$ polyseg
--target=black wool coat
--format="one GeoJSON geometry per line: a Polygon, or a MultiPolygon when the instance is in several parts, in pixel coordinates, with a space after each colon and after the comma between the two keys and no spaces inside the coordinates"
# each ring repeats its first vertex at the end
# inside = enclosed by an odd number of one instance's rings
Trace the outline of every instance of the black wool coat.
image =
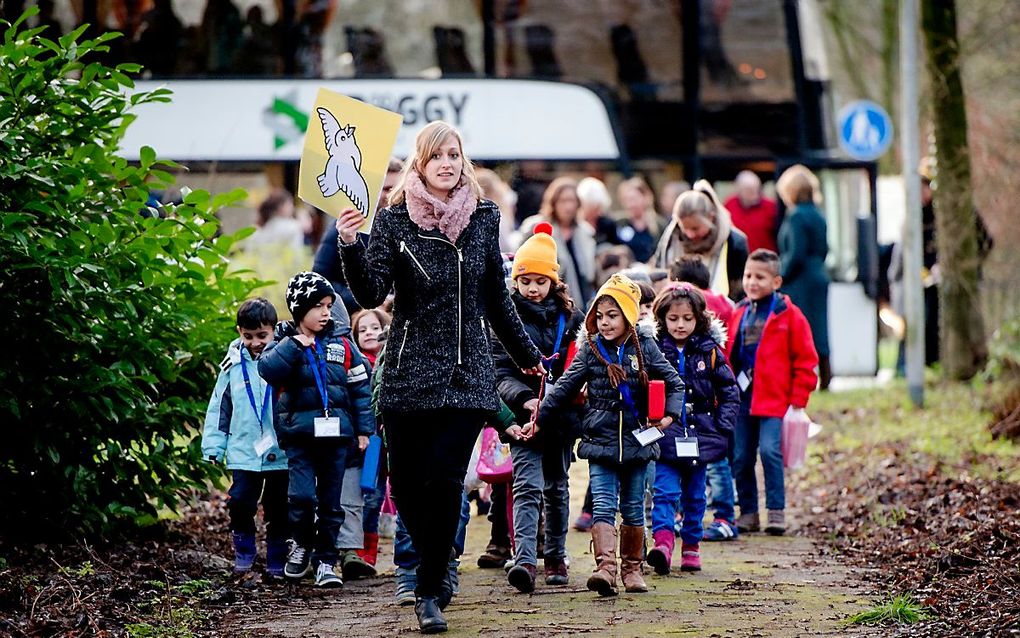
{"type": "Polygon", "coordinates": [[[347,282],[361,307],[370,308],[380,306],[391,289],[394,293],[393,319],[387,339],[387,361],[382,376],[380,403],[383,411],[403,412],[444,408],[484,410],[495,414],[498,408],[489,326],[519,368],[538,365],[540,354],[525,331],[508,293],[498,244],[500,212],[493,202],[482,199],[455,243],[438,230],[425,231],[411,220],[405,203],[382,210],[375,215],[368,249],[360,242],[339,249],[347,282]]]}
{"type": "MultiPolygon", "coordinates": [[[[511,298],[523,323],[525,330],[545,357],[552,357],[556,342],[560,315],[566,316],[565,328],[557,356],[547,368],[551,371],[553,382],[561,376],[566,368],[567,353],[583,324],[584,315],[575,308],[571,314],[563,310],[552,294],[540,303],[530,302],[514,290],[511,298]]],[[[526,402],[539,397],[542,381],[538,376],[525,374],[513,362],[499,343],[493,343],[493,356],[496,368],[497,390],[501,399],[514,413],[518,424],[525,425],[531,418],[530,412],[523,407],[526,402]]],[[[552,438],[559,442],[568,441],[572,443],[580,434],[582,407],[577,405],[567,405],[549,421],[539,423],[539,433],[534,442],[552,438]]],[[[546,392],[553,386],[546,378],[546,392]]]]}
{"type": "MultiPolygon", "coordinates": [[[[578,450],[578,457],[605,464],[620,465],[637,462],[645,463],[659,457],[659,447],[657,442],[643,447],[631,432],[639,427],[639,422],[625,405],[618,390],[610,381],[607,367],[592,349],[583,330],[578,339],[580,344],[572,364],[547,394],[540,407],[539,422],[553,418],[556,413],[568,406],[577,392],[587,382],[587,397],[578,450]]],[[[652,334],[640,326],[639,331],[639,344],[643,355],[645,370],[650,379],[664,380],[666,398],[665,413],[675,421],[680,418],[683,398],[683,383],[673,366],[665,359],[652,334]]],[[[624,349],[624,365],[638,412],[644,422],[647,416],[648,390],[640,385],[635,345],[629,340],[624,349]]],[[[610,353],[615,355],[614,348],[610,348],[610,353]]]]}

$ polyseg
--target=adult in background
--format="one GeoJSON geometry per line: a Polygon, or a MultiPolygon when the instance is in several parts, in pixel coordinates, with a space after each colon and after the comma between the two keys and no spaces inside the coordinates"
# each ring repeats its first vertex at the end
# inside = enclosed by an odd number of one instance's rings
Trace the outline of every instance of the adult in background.
{"type": "MultiPolygon", "coordinates": [[[[330,225],[325,229],[322,240],[316,252],[312,270],[326,277],[342,300],[344,309],[350,317],[362,308],[355,299],[345,279],[340,257],[336,247],[338,236],[337,227],[330,225]]],[[[403,168],[403,162],[397,158],[391,158],[389,162],[377,205],[376,213],[386,206],[391,192],[398,179],[403,168]]],[[[369,235],[365,233],[359,233],[359,239],[367,245],[369,235]]]]}
{"type": "Polygon", "coordinates": [[[284,189],[273,189],[259,205],[256,212],[256,231],[245,241],[246,249],[259,249],[270,246],[274,249],[287,249],[297,252],[304,247],[304,231],[301,224],[295,217],[294,197],[284,189]]]}
{"type": "Polygon", "coordinates": [[[460,516],[464,480],[472,448],[485,421],[499,409],[487,327],[492,329],[514,362],[528,373],[545,374],[539,352],[526,333],[508,294],[499,247],[499,211],[491,201],[482,200],[472,164],[464,154],[460,132],[439,120],[424,127],[416,137],[415,148],[390,196],[390,206],[376,215],[367,249],[356,235],[362,221],[359,211],[346,209],[337,220],[340,253],[349,286],[362,307],[376,307],[394,290],[393,316],[380,391],[380,408],[390,450],[391,489],[400,514],[419,556],[415,611],[423,633],[444,632],[448,627],[442,612],[452,598],[452,585],[446,573],[460,516]]]}
{"type": "Polygon", "coordinates": [[[683,193],[692,189],[688,181],[681,180],[677,181],[669,181],[662,185],[659,191],[658,206],[659,213],[664,225],[668,225],[671,218],[672,211],[679,196],[683,193]]]}
{"type": "Polygon", "coordinates": [[[595,229],[596,245],[601,248],[605,245],[617,245],[622,243],[617,234],[616,224],[609,215],[612,202],[608,189],[602,181],[593,177],[585,177],[578,182],[577,189],[577,195],[581,205],[580,215],[587,223],[595,229]]]}
{"type": "Polygon", "coordinates": [[[531,237],[537,224],[543,222],[551,223],[553,229],[552,236],[556,242],[560,266],[559,279],[567,285],[579,307],[586,308],[594,292],[596,241],[596,230],[579,216],[580,201],[577,192],[578,182],[570,177],[557,177],[549,186],[544,193],[539,213],[524,220],[520,228],[522,239],[526,240],[531,237]]]}
{"type": "Polygon", "coordinates": [[[745,262],[749,253],[746,235],[732,226],[728,210],[720,205],[713,189],[706,180],[698,180],[691,190],[681,195],[674,206],[672,220],[665,230],[656,250],[653,264],[660,268],[669,268],[678,259],[686,255],[698,256],[710,270],[710,290],[727,296],[737,302],[742,296],[742,279],[745,262]]]}
{"type": "Polygon", "coordinates": [[[618,198],[626,216],[618,225],[617,233],[620,240],[630,248],[637,262],[645,263],[654,255],[660,229],[657,214],[654,207],[654,196],[646,181],[638,176],[622,181],[617,190],[618,198]]]}
{"type": "Polygon", "coordinates": [[[818,354],[820,387],[826,390],[832,377],[829,357],[828,322],[828,294],[829,278],[825,268],[825,261],[828,251],[826,220],[818,208],[822,201],[819,181],[811,171],[802,165],[795,165],[784,171],[777,182],[776,190],[788,210],[779,232],[779,243],[781,262],[782,290],[804,314],[810,326],[815,348],[818,354]]]}
{"type": "Polygon", "coordinates": [[[725,201],[725,207],[730,212],[733,224],[747,236],[748,250],[752,252],[760,247],[778,252],[777,236],[781,219],[778,212],[776,202],[764,196],[760,179],[753,171],[745,170],[739,173],[735,180],[736,192],[725,201]]]}

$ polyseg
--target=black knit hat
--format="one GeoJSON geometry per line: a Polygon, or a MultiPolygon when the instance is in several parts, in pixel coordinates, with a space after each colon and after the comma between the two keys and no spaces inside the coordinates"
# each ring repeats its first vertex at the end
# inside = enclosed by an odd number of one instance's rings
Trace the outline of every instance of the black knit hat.
{"type": "Polygon", "coordinates": [[[320,274],[306,271],[298,273],[292,277],[288,284],[286,294],[286,302],[295,322],[300,323],[309,310],[316,306],[323,298],[329,296],[336,300],[337,296],[334,289],[328,280],[320,274]]]}

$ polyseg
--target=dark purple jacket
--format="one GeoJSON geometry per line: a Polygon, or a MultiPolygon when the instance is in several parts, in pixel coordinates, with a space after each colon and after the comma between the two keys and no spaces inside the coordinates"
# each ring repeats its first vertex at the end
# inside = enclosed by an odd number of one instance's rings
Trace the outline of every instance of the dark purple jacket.
{"type": "MultiPolygon", "coordinates": [[[[739,390],[734,375],[716,338],[725,343],[725,335],[712,336],[697,333],[689,338],[684,348],[685,360],[684,369],[679,372],[685,384],[685,399],[688,404],[693,404],[693,412],[686,413],[689,433],[698,437],[700,463],[710,463],[718,461],[727,456],[740,405],[739,390]]],[[[688,462],[686,459],[678,461],[673,437],[683,436],[683,425],[675,421],[665,432],[666,437],[659,441],[661,451],[660,462],[688,462]]],[[[677,369],[678,363],[678,351],[669,335],[661,336],[658,343],[668,361],[677,369]]],[[[716,324],[714,331],[719,332],[722,327],[716,324]]]]}

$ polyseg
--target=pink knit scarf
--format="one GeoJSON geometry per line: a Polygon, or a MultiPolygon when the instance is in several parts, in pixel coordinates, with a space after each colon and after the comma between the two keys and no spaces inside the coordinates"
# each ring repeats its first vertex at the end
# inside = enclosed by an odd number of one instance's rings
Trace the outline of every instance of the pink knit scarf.
{"type": "Polygon", "coordinates": [[[424,230],[432,230],[437,228],[454,243],[469,223],[471,215],[477,207],[478,200],[466,183],[464,179],[453,189],[451,197],[444,201],[438,198],[427,190],[423,180],[416,171],[412,171],[408,176],[405,188],[405,196],[409,215],[412,221],[424,230]]]}

